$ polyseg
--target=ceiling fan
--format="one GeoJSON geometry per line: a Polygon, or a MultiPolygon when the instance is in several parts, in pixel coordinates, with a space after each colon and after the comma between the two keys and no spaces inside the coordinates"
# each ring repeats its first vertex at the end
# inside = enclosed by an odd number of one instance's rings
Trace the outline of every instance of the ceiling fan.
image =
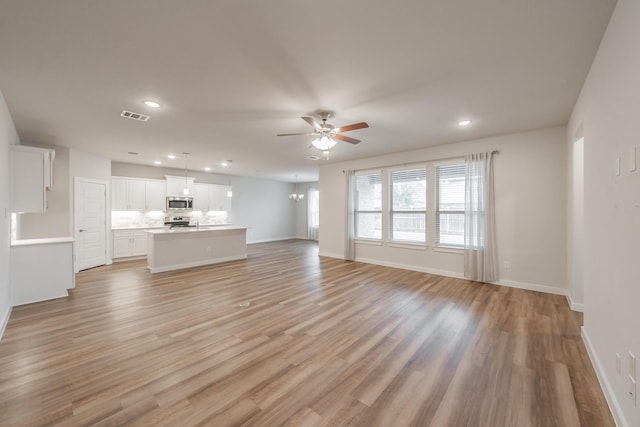
{"type": "Polygon", "coordinates": [[[312,135],[317,137],[312,143],[313,146],[323,151],[328,151],[339,141],[347,142],[353,144],[359,144],[360,140],[342,135],[340,133],[369,127],[366,122],[361,122],[337,128],[330,124],[326,123],[327,119],[332,116],[332,113],[328,111],[323,111],[318,113],[318,114],[322,120],[322,124],[319,123],[311,117],[302,117],[314,130],[310,133],[301,133],[279,134],[276,136],[312,135]]]}

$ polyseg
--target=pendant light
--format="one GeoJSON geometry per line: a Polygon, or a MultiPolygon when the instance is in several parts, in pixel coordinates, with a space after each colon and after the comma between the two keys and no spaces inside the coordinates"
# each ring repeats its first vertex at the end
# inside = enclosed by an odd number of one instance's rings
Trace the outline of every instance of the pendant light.
{"type": "Polygon", "coordinates": [[[183,190],[183,195],[188,196],[190,193],[190,191],[188,187],[187,170],[187,156],[190,154],[186,152],[182,153],[185,157],[185,182],[183,190]]]}
{"type": "MultiPolygon", "coordinates": [[[[289,199],[294,201],[297,202],[298,202],[304,198],[304,194],[300,193],[297,193],[294,191],[295,192],[288,195],[289,199]]],[[[297,174],[295,178],[296,181],[295,184],[297,188],[297,174]]]]}

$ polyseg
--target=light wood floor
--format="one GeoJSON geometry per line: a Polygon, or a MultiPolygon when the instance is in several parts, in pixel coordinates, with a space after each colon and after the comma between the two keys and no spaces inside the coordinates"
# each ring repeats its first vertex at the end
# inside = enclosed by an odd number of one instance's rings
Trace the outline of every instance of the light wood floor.
{"type": "Polygon", "coordinates": [[[320,257],[315,243],[296,241],[251,245],[249,260],[166,273],[149,274],[143,261],[124,262],[83,272],[77,275],[77,286],[69,298],[14,308],[0,347],[0,425],[69,425],[232,426],[340,426],[614,426],[579,334],[580,317],[568,309],[566,298],[414,272],[320,257]]]}

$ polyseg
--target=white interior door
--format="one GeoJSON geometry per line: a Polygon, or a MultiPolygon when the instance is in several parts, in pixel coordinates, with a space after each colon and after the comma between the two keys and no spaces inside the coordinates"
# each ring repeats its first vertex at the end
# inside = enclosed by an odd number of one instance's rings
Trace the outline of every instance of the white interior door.
{"type": "Polygon", "coordinates": [[[106,192],[107,186],[106,182],[81,178],[76,178],[74,187],[75,219],[75,233],[76,271],[82,270],[106,264],[107,260],[106,247],[106,192]]]}

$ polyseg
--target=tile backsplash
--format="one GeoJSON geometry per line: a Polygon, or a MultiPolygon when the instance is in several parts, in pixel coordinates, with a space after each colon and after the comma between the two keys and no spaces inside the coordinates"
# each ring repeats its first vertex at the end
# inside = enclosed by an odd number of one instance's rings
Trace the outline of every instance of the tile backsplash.
{"type": "MultiPolygon", "coordinates": [[[[165,217],[169,215],[165,212],[157,211],[146,212],[130,211],[111,211],[111,228],[135,228],[158,227],[164,226],[165,217]]],[[[187,215],[191,217],[191,222],[197,222],[202,225],[211,225],[226,224],[228,221],[228,213],[225,211],[214,211],[210,212],[192,212],[187,215]]],[[[185,213],[179,216],[187,216],[185,213]]]]}

